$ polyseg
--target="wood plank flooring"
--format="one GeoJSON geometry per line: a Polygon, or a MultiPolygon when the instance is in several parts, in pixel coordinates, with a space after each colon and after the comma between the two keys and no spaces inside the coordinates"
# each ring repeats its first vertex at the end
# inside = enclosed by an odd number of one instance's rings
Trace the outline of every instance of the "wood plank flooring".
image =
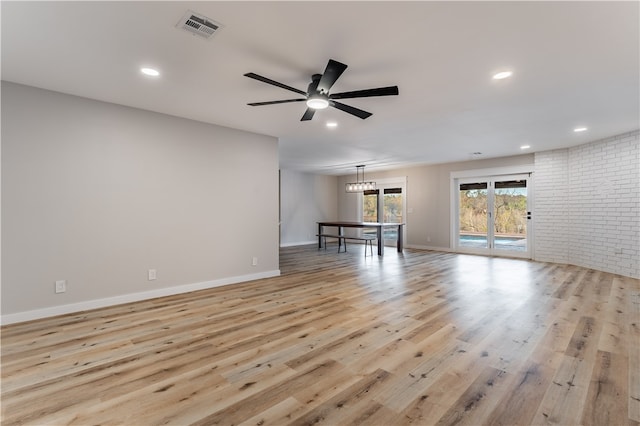
{"type": "Polygon", "coordinates": [[[386,250],[384,259],[363,256],[363,246],[351,245],[348,254],[306,246],[281,249],[281,276],[273,278],[2,327],[1,424],[60,425],[152,424],[237,425],[448,425],[458,424],[525,425],[640,425],[640,281],[574,266],[416,250],[386,250]]]}

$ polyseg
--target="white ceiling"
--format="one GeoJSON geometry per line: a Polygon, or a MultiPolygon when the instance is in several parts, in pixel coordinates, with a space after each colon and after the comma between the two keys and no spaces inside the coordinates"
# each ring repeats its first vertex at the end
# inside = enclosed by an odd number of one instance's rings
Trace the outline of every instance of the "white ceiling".
{"type": "Polygon", "coordinates": [[[469,160],[476,151],[486,158],[521,154],[520,145],[531,145],[531,152],[571,146],[640,128],[639,2],[270,2],[2,2],[2,79],[9,81],[279,137],[281,168],[329,174],[353,173],[355,164],[366,164],[368,171],[412,164],[428,164],[469,160]],[[374,113],[365,121],[332,108],[318,112],[310,123],[299,121],[306,107],[301,103],[251,107],[246,103],[298,97],[293,93],[242,76],[251,71],[305,91],[313,73],[322,73],[330,57],[350,66],[331,90],[338,92],[399,85],[399,96],[344,100],[348,104],[374,113]],[[210,40],[204,40],[174,26],[189,9],[224,24],[210,40]],[[143,65],[159,69],[162,76],[150,79],[138,71],[143,65]],[[512,79],[492,81],[493,72],[512,69],[512,79]],[[324,126],[329,119],[339,122],[334,130],[324,126]],[[575,126],[588,126],[588,132],[573,133],[575,126]]]}

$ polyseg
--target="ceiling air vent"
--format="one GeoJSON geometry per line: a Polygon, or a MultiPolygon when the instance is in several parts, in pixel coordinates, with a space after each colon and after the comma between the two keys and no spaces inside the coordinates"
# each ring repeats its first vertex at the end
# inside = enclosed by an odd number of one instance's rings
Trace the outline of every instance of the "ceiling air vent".
{"type": "Polygon", "coordinates": [[[187,12],[178,23],[175,27],[181,28],[191,33],[207,39],[211,38],[221,26],[221,24],[210,19],[204,16],[188,10],[187,12]]]}

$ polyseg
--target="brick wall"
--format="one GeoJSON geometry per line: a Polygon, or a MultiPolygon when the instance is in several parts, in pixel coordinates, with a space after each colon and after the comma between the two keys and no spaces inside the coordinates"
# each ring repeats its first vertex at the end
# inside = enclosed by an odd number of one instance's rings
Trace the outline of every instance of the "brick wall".
{"type": "Polygon", "coordinates": [[[535,171],[534,175],[535,189],[534,209],[533,213],[535,242],[534,251],[536,260],[549,262],[568,263],[569,237],[568,205],[565,201],[569,190],[568,165],[568,150],[554,150],[535,154],[535,171]]]}
{"type": "Polygon", "coordinates": [[[534,208],[535,242],[535,260],[574,264],[640,279],[640,131],[635,131],[571,148],[535,153],[535,203],[534,208]]]}

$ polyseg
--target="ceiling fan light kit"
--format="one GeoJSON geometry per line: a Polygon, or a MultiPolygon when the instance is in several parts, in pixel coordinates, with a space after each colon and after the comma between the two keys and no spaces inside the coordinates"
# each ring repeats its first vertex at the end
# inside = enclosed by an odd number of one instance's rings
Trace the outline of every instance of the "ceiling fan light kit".
{"type": "Polygon", "coordinates": [[[345,184],[345,192],[350,193],[355,193],[367,191],[376,189],[376,182],[371,181],[367,182],[364,181],[364,169],[365,165],[357,165],[356,168],[356,182],[348,183],[345,184]],[[360,180],[360,175],[362,176],[360,180]]]}
{"type": "Polygon", "coordinates": [[[322,97],[318,96],[313,96],[315,97],[309,97],[309,98],[306,103],[309,108],[316,109],[324,109],[328,107],[330,102],[326,99],[322,97]]]}
{"type": "Polygon", "coordinates": [[[260,106],[294,102],[306,102],[307,108],[300,121],[306,121],[311,120],[317,109],[323,109],[330,106],[337,109],[363,119],[370,117],[372,113],[335,101],[338,99],[347,99],[367,97],[399,95],[398,86],[390,86],[386,87],[330,94],[329,92],[331,88],[346,69],[347,65],[334,60],[330,58],[323,74],[314,74],[306,92],[254,73],[246,73],[244,76],[291,91],[303,96],[304,98],[289,99],[272,101],[249,103],[250,106],[260,106]]]}

